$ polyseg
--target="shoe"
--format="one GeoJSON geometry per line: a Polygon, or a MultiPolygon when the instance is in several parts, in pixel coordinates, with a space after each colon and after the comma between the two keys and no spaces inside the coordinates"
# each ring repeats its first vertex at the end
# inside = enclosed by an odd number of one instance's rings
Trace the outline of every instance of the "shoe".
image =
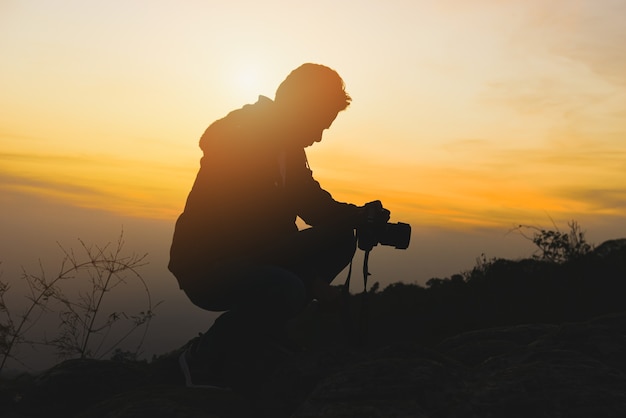
{"type": "Polygon", "coordinates": [[[190,342],[179,357],[179,364],[185,379],[185,385],[190,388],[197,388],[217,390],[228,391],[232,390],[228,384],[224,380],[217,371],[211,368],[208,361],[198,354],[196,349],[200,342],[201,336],[190,342]]]}

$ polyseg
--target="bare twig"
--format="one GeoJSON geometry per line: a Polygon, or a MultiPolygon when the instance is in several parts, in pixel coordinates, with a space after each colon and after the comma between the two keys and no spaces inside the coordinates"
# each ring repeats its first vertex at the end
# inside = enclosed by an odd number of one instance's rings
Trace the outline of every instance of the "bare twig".
{"type": "Polygon", "coordinates": [[[141,350],[154,310],[159,304],[153,305],[149,289],[138,269],[146,264],[147,253],[141,256],[134,254],[126,257],[123,253],[124,243],[122,230],[115,247],[111,248],[110,244],[103,246],[89,246],[79,239],[81,252],[75,253],[73,249],[67,249],[59,244],[63,257],[60,270],[52,280],[48,279],[40,261],[38,274],[29,274],[23,269],[22,279],[26,281],[28,288],[27,298],[29,305],[23,313],[16,318],[5,303],[5,295],[10,289],[9,285],[0,281],[0,319],[5,318],[4,322],[0,322],[0,372],[10,357],[19,362],[13,354],[17,346],[26,342],[53,346],[61,357],[95,357],[100,358],[114,351],[120,351],[119,346],[140,328],[143,328],[134,356],[141,350]],[[129,276],[140,285],[146,296],[144,308],[137,314],[128,314],[122,311],[104,313],[104,302],[108,294],[122,284],[127,285],[129,276]],[[44,313],[51,312],[51,302],[59,305],[58,315],[60,333],[50,340],[45,337],[43,342],[26,340],[25,336],[40,319],[44,313]],[[78,290],[75,299],[66,296],[61,287],[61,283],[70,280],[89,286],[87,291],[78,290]],[[116,328],[122,335],[112,339],[114,325],[126,322],[127,330],[116,328]],[[99,340],[93,339],[98,334],[99,340]]]}

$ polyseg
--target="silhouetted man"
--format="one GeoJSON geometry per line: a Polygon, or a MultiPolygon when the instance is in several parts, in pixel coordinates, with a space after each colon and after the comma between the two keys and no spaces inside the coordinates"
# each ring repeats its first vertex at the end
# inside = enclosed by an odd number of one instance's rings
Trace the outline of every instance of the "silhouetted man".
{"type": "MultiPolygon", "coordinates": [[[[277,89],[274,101],[261,95],[256,103],[234,111],[209,126],[201,138],[200,146],[204,153],[199,172],[174,232],[169,268],[191,301],[201,308],[212,311],[227,311],[219,317],[209,331],[191,345],[180,361],[189,386],[217,385],[226,359],[232,363],[253,347],[271,339],[280,342],[287,321],[301,312],[312,299],[326,302],[338,297],[338,291],[329,284],[349,263],[355,252],[354,230],[363,221],[364,207],[338,202],[315,181],[303,149],[321,140],[323,131],[329,128],[339,112],[347,108],[351,100],[339,75],[330,68],[315,64],[304,64],[290,73],[277,89]],[[311,227],[299,231],[295,222],[298,216],[311,227]]],[[[390,213],[384,210],[385,222],[390,213]]]]}

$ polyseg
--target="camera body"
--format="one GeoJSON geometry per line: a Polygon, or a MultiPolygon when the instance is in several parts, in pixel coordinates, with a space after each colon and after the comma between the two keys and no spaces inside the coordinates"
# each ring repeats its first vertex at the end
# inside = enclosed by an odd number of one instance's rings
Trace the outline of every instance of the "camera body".
{"type": "Polygon", "coordinates": [[[409,245],[411,233],[411,227],[409,224],[400,222],[396,223],[388,223],[389,212],[383,208],[381,201],[374,201],[365,205],[365,223],[357,228],[358,244],[358,248],[364,251],[369,251],[378,244],[395,247],[397,249],[406,249],[409,245]]]}

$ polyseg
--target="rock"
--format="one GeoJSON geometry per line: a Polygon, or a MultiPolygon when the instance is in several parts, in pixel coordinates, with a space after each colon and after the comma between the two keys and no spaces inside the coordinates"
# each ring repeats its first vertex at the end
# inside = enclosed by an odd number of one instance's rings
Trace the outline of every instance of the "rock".
{"type": "Polygon", "coordinates": [[[298,418],[363,416],[372,417],[525,417],[533,416],[576,417],[626,417],[626,376],[621,353],[626,352],[625,330],[626,313],[610,315],[581,323],[520,325],[467,332],[443,341],[431,351],[418,347],[400,349],[393,347],[368,354],[370,358],[346,366],[341,370],[321,380],[308,398],[293,416],[298,418]]]}
{"type": "Polygon", "coordinates": [[[254,410],[247,407],[248,402],[239,395],[231,391],[214,391],[202,389],[189,389],[184,387],[160,386],[147,386],[124,392],[84,409],[76,418],[142,418],[146,417],[155,418],[220,418],[254,416],[254,410]]]}
{"type": "Polygon", "coordinates": [[[124,392],[144,385],[148,382],[147,373],[147,365],[140,363],[127,363],[86,359],[75,359],[65,361],[44,372],[35,379],[33,384],[24,394],[20,402],[28,413],[34,416],[70,416],[87,407],[118,393],[124,392]]]}
{"type": "Polygon", "coordinates": [[[284,418],[345,417],[400,417],[461,418],[546,416],[551,417],[626,417],[626,333],[626,313],[615,313],[580,322],[556,324],[526,324],[470,331],[446,339],[431,347],[413,343],[393,343],[385,347],[356,347],[338,344],[321,347],[289,357],[252,394],[184,388],[177,364],[177,351],[149,363],[136,363],[89,360],[74,360],[63,362],[31,381],[22,381],[29,386],[22,392],[13,391],[15,403],[3,409],[3,415],[11,418],[59,416],[81,418],[196,417],[211,418],[266,417],[284,418]]]}
{"type": "Polygon", "coordinates": [[[626,409],[626,376],[621,372],[577,351],[548,348],[527,347],[521,351],[504,355],[490,359],[477,369],[468,386],[473,413],[477,416],[497,416],[518,417],[541,416],[586,417],[622,417],[626,409]]]}
{"type": "Polygon", "coordinates": [[[342,370],[323,379],[317,386],[306,401],[292,417],[297,418],[328,417],[424,417],[431,416],[427,411],[437,410],[448,403],[460,392],[460,388],[462,371],[458,370],[458,365],[435,352],[416,347],[409,351],[406,347],[390,347],[386,349],[370,354],[367,359],[346,366],[342,370]]]}
{"type": "Polygon", "coordinates": [[[558,326],[550,324],[525,324],[507,327],[499,327],[488,329],[466,332],[446,339],[437,345],[438,350],[458,360],[464,364],[470,366],[474,366],[482,363],[492,357],[512,352],[534,341],[538,338],[553,330],[558,326]]]}
{"type": "MultiPolygon", "coordinates": [[[[185,388],[178,364],[179,351],[170,352],[149,363],[112,361],[72,360],[61,363],[37,377],[0,382],[0,411],[5,418],[71,417],[80,418],[190,417],[219,418],[259,417],[286,418],[390,417],[469,418],[526,417],[626,417],[626,316],[623,299],[626,288],[626,239],[605,242],[586,256],[561,264],[531,261],[501,261],[467,279],[441,280],[431,289],[402,285],[372,295],[369,346],[350,345],[336,316],[315,316],[303,334],[318,339],[306,351],[282,358],[273,356],[276,366],[268,376],[266,367],[243,367],[237,370],[255,379],[237,378],[241,385],[231,392],[185,388]]],[[[267,366],[269,349],[262,346],[250,349],[250,364],[267,366]]]]}
{"type": "Polygon", "coordinates": [[[185,418],[190,417],[222,418],[252,416],[253,411],[249,406],[249,402],[240,395],[231,391],[216,391],[185,388],[177,361],[178,353],[173,353],[152,363],[124,362],[105,360],[81,359],[64,361],[37,377],[13,408],[15,417],[47,417],[105,418],[176,417],[185,418]]]}

